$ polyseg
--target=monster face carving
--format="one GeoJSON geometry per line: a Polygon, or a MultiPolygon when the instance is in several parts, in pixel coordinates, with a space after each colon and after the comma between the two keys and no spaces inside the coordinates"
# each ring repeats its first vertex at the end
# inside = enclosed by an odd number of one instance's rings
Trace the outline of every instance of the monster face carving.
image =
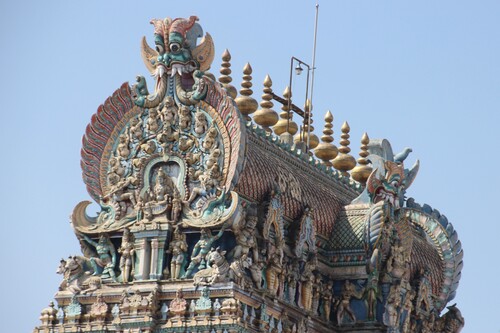
{"type": "Polygon", "coordinates": [[[198,99],[203,95],[204,85],[200,82],[204,71],[208,70],[214,58],[214,45],[211,36],[207,33],[198,46],[196,43],[197,39],[203,36],[203,30],[197,22],[198,17],[192,16],[187,19],[181,18],[172,19],[168,18],[163,20],[157,19],[150,20],[154,27],[154,37],[155,49],[150,48],[144,36],[142,40],[141,53],[144,62],[149,71],[156,79],[155,94],[147,95],[147,90],[141,89],[144,84],[141,76],[137,80],[141,87],[135,88],[135,102],[138,106],[147,107],[154,107],[158,105],[165,95],[168,77],[173,79],[180,95],[189,94],[188,98],[193,96],[198,99]]]}

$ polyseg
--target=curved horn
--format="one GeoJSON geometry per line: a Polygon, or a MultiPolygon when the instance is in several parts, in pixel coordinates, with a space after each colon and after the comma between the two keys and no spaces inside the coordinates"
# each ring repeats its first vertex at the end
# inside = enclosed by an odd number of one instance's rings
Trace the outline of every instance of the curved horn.
{"type": "Polygon", "coordinates": [[[210,34],[206,32],[206,35],[201,39],[200,43],[197,47],[193,49],[192,53],[192,57],[200,64],[200,70],[205,71],[209,69],[214,59],[215,52],[214,51],[214,43],[212,38],[210,34]]]}
{"type": "Polygon", "coordinates": [[[194,25],[198,19],[198,17],[196,16],[190,16],[189,19],[181,18],[177,18],[172,21],[169,28],[168,27],[169,33],[178,33],[185,37],[188,30],[190,30],[194,25]]]}
{"type": "Polygon", "coordinates": [[[71,220],[74,229],[77,229],[81,227],[87,227],[96,223],[97,221],[97,217],[89,217],[86,213],[86,208],[92,203],[89,201],[83,201],[79,203],[78,203],[76,207],[75,207],[71,216],[71,220]]]}
{"type": "Polygon", "coordinates": [[[405,189],[407,189],[410,187],[417,175],[419,170],[419,166],[420,164],[418,159],[409,171],[405,170],[405,189]]]}
{"type": "Polygon", "coordinates": [[[378,187],[380,182],[378,178],[377,180],[377,176],[378,168],[375,168],[370,175],[367,180],[366,185],[367,190],[370,195],[376,194],[375,193],[375,191],[377,187],[378,187]]]}
{"type": "Polygon", "coordinates": [[[146,67],[151,74],[152,75],[154,75],[156,70],[156,66],[154,64],[158,56],[158,52],[150,47],[147,42],[145,37],[143,36],[141,43],[141,56],[143,60],[146,67]]]}

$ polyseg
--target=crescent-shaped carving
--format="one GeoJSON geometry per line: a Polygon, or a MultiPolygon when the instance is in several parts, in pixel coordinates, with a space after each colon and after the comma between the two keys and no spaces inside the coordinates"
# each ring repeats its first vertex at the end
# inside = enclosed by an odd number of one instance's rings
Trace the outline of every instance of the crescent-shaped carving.
{"type": "Polygon", "coordinates": [[[418,174],[420,163],[418,159],[415,163],[405,176],[405,189],[408,189],[412,184],[418,174]]]}
{"type": "Polygon", "coordinates": [[[183,219],[182,223],[188,226],[198,228],[202,228],[219,226],[223,224],[232,224],[236,220],[240,218],[242,213],[240,208],[241,206],[240,202],[241,202],[239,195],[235,192],[231,190],[231,203],[229,207],[225,208],[224,212],[216,217],[205,220],[201,217],[202,218],[183,219]]]}
{"type": "Polygon", "coordinates": [[[380,181],[377,178],[377,176],[378,168],[375,168],[370,175],[367,180],[366,185],[368,193],[372,194],[373,195],[375,191],[376,187],[380,185],[380,181]]]}
{"type": "Polygon", "coordinates": [[[78,229],[82,227],[88,227],[95,224],[97,221],[97,217],[89,217],[86,213],[86,208],[92,203],[89,201],[82,201],[76,205],[71,216],[71,220],[74,229],[78,229]]]}
{"type": "Polygon", "coordinates": [[[154,75],[156,70],[156,66],[152,63],[157,60],[158,54],[158,52],[150,47],[147,42],[145,36],[143,36],[141,43],[141,56],[143,60],[146,67],[151,74],[152,75],[154,75]]]}
{"type": "Polygon", "coordinates": [[[200,65],[200,70],[205,71],[209,69],[214,59],[215,52],[213,39],[209,33],[205,33],[207,34],[202,38],[199,45],[192,51],[192,56],[200,65]]]}

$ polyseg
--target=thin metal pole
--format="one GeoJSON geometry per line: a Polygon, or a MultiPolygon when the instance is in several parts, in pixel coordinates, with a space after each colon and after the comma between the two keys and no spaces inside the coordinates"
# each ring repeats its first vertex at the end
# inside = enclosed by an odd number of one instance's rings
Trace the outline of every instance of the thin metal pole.
{"type": "Polygon", "coordinates": [[[312,70],[311,87],[310,108],[308,112],[308,126],[307,130],[308,132],[307,145],[307,149],[309,149],[310,139],[310,126],[312,114],[313,104],[313,93],[314,85],[315,63],[316,54],[317,36],[318,19],[319,11],[319,5],[317,2],[316,4],[315,26],[314,33],[313,55],[312,64],[312,70]]]}
{"type": "Polygon", "coordinates": [[[294,58],[293,56],[291,57],[290,70],[289,87],[290,93],[289,91],[288,104],[288,108],[287,112],[288,114],[287,121],[286,132],[289,133],[289,128],[291,111],[291,107],[292,89],[292,80],[293,66],[293,62],[294,58]]]}

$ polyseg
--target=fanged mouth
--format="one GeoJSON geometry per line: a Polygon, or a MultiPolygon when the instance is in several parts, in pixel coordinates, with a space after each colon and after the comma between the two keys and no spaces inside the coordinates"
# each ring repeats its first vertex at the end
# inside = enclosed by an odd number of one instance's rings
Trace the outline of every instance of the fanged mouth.
{"type": "Polygon", "coordinates": [[[375,202],[378,202],[382,200],[389,202],[391,204],[396,207],[399,205],[399,201],[396,199],[396,195],[394,193],[385,191],[384,189],[380,188],[377,192],[375,199],[375,202]]]}
{"type": "Polygon", "coordinates": [[[162,76],[166,74],[173,78],[177,75],[180,77],[181,86],[184,90],[189,91],[191,90],[194,83],[193,73],[197,68],[196,64],[191,61],[187,63],[172,62],[169,67],[162,65],[158,65],[155,75],[158,85],[160,81],[162,76]]]}

